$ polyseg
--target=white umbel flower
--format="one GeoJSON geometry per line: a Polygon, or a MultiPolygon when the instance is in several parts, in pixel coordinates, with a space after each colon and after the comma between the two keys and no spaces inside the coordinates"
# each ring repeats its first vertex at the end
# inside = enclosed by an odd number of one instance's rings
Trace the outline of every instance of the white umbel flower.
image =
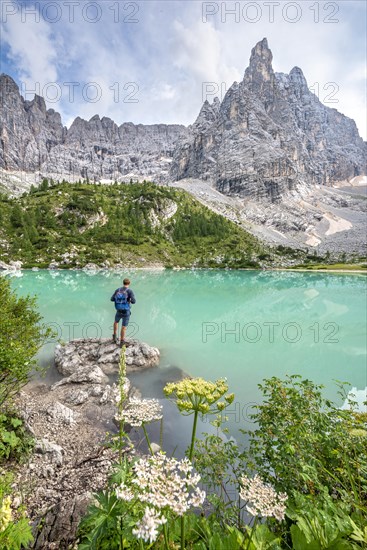
{"type": "Polygon", "coordinates": [[[116,489],[116,497],[127,502],[133,500],[134,496],[134,493],[123,483],[118,487],[116,489]]]}
{"type": "Polygon", "coordinates": [[[161,516],[153,509],[149,507],[145,507],[145,512],[140,522],[138,523],[136,528],[131,531],[138,539],[142,539],[147,542],[151,543],[155,541],[158,535],[158,527],[163,524],[167,522],[167,520],[165,517],[161,516]]]}
{"type": "Polygon", "coordinates": [[[162,419],[162,407],[157,399],[141,399],[133,397],[127,402],[126,408],[119,414],[115,416],[117,421],[123,421],[134,427],[140,427],[144,423],[148,423],[162,419]]]}
{"type": "Polygon", "coordinates": [[[192,470],[192,466],[187,459],[179,461],[173,458],[169,458],[162,453],[158,453],[152,457],[140,459],[134,466],[135,476],[132,481],[137,487],[139,500],[150,504],[159,509],[168,509],[180,516],[187,512],[192,507],[198,507],[205,501],[205,492],[200,490],[197,486],[201,477],[197,474],[191,474],[192,470]]]}
{"type": "Polygon", "coordinates": [[[274,517],[279,521],[283,520],[285,515],[287,496],[285,493],[277,493],[271,485],[264,483],[258,475],[256,475],[251,479],[244,475],[241,478],[241,483],[242,487],[240,491],[240,496],[245,502],[247,500],[246,509],[252,516],[270,517],[274,517]]]}

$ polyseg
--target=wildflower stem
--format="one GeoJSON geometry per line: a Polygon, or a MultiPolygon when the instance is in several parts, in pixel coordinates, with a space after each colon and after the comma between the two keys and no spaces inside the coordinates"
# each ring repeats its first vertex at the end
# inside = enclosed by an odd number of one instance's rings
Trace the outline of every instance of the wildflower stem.
{"type": "Polygon", "coordinates": [[[142,426],[144,433],[148,446],[150,452],[153,457],[154,454],[151,445],[150,441],[145,425],[144,421],[142,424],[142,426]]]}
{"type": "Polygon", "coordinates": [[[121,352],[119,367],[119,390],[120,396],[118,409],[120,418],[119,425],[119,464],[122,465],[122,451],[124,432],[124,423],[122,417],[123,404],[126,397],[125,394],[124,386],[126,374],[126,370],[125,353],[126,349],[124,345],[121,352]]]}
{"type": "Polygon", "coordinates": [[[197,426],[198,412],[199,411],[195,410],[194,415],[194,420],[192,432],[191,444],[189,454],[189,460],[192,461],[192,459],[194,448],[196,433],[197,426]]]}
{"type": "Polygon", "coordinates": [[[258,517],[256,516],[252,527],[251,532],[246,548],[246,550],[248,550],[250,546],[253,534],[258,520],[258,517]]]}
{"type": "Polygon", "coordinates": [[[167,528],[167,524],[164,524],[163,527],[164,538],[165,544],[165,549],[168,550],[169,550],[169,544],[167,528]]]}
{"type": "Polygon", "coordinates": [[[181,520],[181,546],[180,544],[181,550],[185,550],[185,517],[186,516],[182,515],[181,520]]]}
{"type": "MultiPolygon", "coordinates": [[[[192,433],[190,449],[189,454],[189,460],[192,461],[192,459],[194,448],[196,434],[198,415],[198,410],[194,410],[194,419],[192,433]]],[[[181,518],[181,550],[184,550],[185,546],[185,518],[184,514],[181,518]]]]}
{"type": "Polygon", "coordinates": [[[123,521],[121,516],[120,519],[120,549],[123,550],[124,550],[123,533],[123,521]]]}

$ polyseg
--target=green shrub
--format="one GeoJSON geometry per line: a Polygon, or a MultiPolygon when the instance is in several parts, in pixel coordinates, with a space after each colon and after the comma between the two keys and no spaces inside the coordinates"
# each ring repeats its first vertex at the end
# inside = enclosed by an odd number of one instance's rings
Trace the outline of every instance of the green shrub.
{"type": "Polygon", "coordinates": [[[18,393],[22,386],[29,381],[32,371],[39,369],[35,356],[42,345],[51,335],[51,331],[41,324],[41,317],[36,308],[35,298],[28,297],[19,297],[11,290],[9,280],[0,276],[0,308],[2,317],[0,327],[0,406],[2,410],[5,403],[18,393]]]}
{"type": "Polygon", "coordinates": [[[17,416],[15,412],[8,410],[6,414],[0,414],[0,462],[13,459],[18,460],[23,459],[30,451],[33,445],[33,440],[27,432],[21,419],[17,416]]]}
{"type": "Polygon", "coordinates": [[[31,529],[23,509],[13,510],[11,496],[11,486],[12,476],[4,472],[0,471],[0,546],[1,550],[19,550],[27,547],[33,540],[31,529]]]}

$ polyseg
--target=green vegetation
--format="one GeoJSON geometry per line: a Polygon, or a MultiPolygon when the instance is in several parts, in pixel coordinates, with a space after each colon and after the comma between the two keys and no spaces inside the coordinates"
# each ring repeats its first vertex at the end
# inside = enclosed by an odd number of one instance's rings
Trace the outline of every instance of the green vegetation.
{"type": "Polygon", "coordinates": [[[38,369],[36,354],[45,341],[49,338],[51,331],[41,324],[41,317],[36,309],[34,298],[26,297],[19,297],[11,290],[9,280],[0,276],[0,308],[2,317],[0,327],[0,406],[2,410],[28,381],[32,371],[38,369]]]}
{"type": "Polygon", "coordinates": [[[0,548],[6,550],[16,550],[26,547],[33,539],[30,526],[24,509],[12,501],[11,470],[15,468],[18,462],[26,458],[33,446],[33,440],[15,409],[14,400],[20,390],[29,380],[32,374],[38,367],[35,355],[47,338],[51,335],[51,331],[41,324],[41,318],[36,308],[35,300],[29,297],[19,298],[11,290],[9,280],[0,276],[0,308],[1,312],[0,335],[0,406],[1,410],[0,419],[0,548]]]}
{"type": "Polygon", "coordinates": [[[12,491],[11,484],[13,477],[10,473],[3,472],[0,468],[0,548],[3,550],[19,550],[22,548],[27,548],[29,543],[33,542],[33,538],[27,517],[24,509],[20,506],[15,512],[12,508],[11,503],[11,496],[12,491]]]}
{"type": "MultiPolygon", "coordinates": [[[[119,458],[107,488],[96,496],[80,526],[78,549],[113,550],[128,549],[185,550],[359,550],[367,546],[367,415],[354,412],[355,404],[350,401],[350,410],[341,410],[321,396],[322,387],[295,375],[283,380],[274,377],[265,381],[260,387],[263,392],[263,403],[255,408],[253,418],[257,427],[247,434],[249,441],[247,448],[240,447],[233,439],[225,439],[220,431],[198,440],[196,436],[198,416],[216,415],[213,425],[223,430],[225,409],[234,401],[234,395],[227,393],[228,387],[224,379],[210,382],[197,378],[166,384],[164,394],[174,401],[181,414],[193,416],[191,441],[184,460],[176,460],[161,452],[153,453],[146,426],[151,422],[162,421],[162,407],[157,400],[126,400],[124,389],[125,364],[124,349],[121,356],[117,421],[120,427],[114,441],[119,458]],[[133,446],[123,428],[125,422],[143,430],[150,453],[149,457],[126,456],[133,446]],[[196,486],[200,479],[198,473],[207,495],[196,486]],[[205,512],[198,513],[206,498],[205,512]]],[[[339,384],[341,395],[345,397],[344,384],[339,384]]]]}
{"type": "Polygon", "coordinates": [[[0,463],[9,460],[22,460],[26,457],[33,446],[33,440],[25,429],[23,421],[19,418],[14,410],[8,408],[7,414],[0,414],[0,463]]]}
{"type": "Polygon", "coordinates": [[[367,264],[365,263],[359,262],[354,264],[350,263],[341,263],[321,264],[323,263],[307,265],[309,264],[302,264],[294,268],[304,269],[311,270],[339,270],[356,271],[354,270],[363,271],[367,271],[367,264]]]}
{"type": "Polygon", "coordinates": [[[257,239],[223,217],[214,213],[181,190],[156,185],[152,183],[102,185],[83,183],[70,184],[66,182],[51,185],[45,179],[39,188],[32,187],[31,192],[15,199],[0,194],[0,256],[3,261],[21,260],[24,267],[47,267],[53,259],[62,267],[84,266],[88,262],[100,264],[106,261],[111,265],[118,264],[140,266],[158,263],[167,267],[180,266],[250,268],[257,268],[264,258],[269,266],[276,256],[257,239]],[[70,254],[67,260],[62,256],[66,253],[70,254]]]}
{"type": "Polygon", "coordinates": [[[36,308],[35,299],[28,297],[17,297],[10,287],[10,280],[0,276],[0,308],[2,316],[0,326],[0,406],[1,410],[0,419],[0,465],[11,460],[20,460],[26,456],[32,445],[32,440],[26,432],[23,422],[18,416],[14,407],[14,399],[22,388],[29,380],[32,374],[39,369],[35,355],[46,340],[51,336],[52,332],[41,323],[41,317],[36,308]]]}
{"type": "Polygon", "coordinates": [[[12,260],[20,260],[26,268],[34,267],[45,268],[55,261],[59,268],[82,267],[88,263],[109,266],[120,265],[135,267],[157,264],[167,267],[246,268],[293,266],[304,269],[363,269],[365,258],[346,257],[346,254],[321,256],[314,253],[281,245],[271,247],[263,243],[234,223],[208,209],[186,192],[178,189],[156,185],[150,182],[106,185],[87,182],[70,184],[64,180],[59,184],[44,179],[38,188],[32,185],[30,191],[17,198],[11,198],[0,191],[0,259],[6,263],[12,260]]]}

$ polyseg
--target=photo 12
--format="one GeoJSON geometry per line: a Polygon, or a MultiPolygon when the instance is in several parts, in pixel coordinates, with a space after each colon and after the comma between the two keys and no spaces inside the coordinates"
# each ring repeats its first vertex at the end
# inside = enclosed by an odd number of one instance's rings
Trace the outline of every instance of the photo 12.
{"type": "Polygon", "coordinates": [[[367,112],[366,98],[367,4],[364,0],[225,0],[1,0],[0,29],[0,550],[361,550],[367,548],[367,112]]]}

